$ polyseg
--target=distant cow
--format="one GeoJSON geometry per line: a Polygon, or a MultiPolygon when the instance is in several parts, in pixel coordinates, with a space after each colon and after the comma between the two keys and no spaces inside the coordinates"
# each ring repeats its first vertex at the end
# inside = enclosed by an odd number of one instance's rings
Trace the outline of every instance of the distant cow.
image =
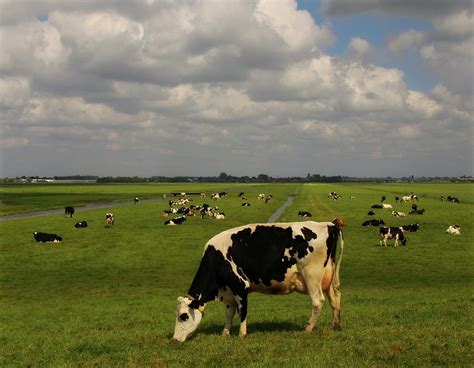
{"type": "Polygon", "coordinates": [[[383,203],[382,206],[382,208],[387,209],[393,209],[393,206],[391,204],[383,203]]]}
{"type": "Polygon", "coordinates": [[[173,339],[182,342],[195,332],[201,321],[204,309],[210,301],[219,300],[226,304],[226,317],[222,335],[230,335],[232,320],[237,311],[240,316],[239,336],[247,336],[247,317],[248,295],[252,291],[268,294],[286,294],[296,291],[310,296],[312,304],[312,313],[306,328],[308,332],[312,332],[326,296],[333,310],[332,328],[340,331],[340,282],[339,273],[343,250],[343,237],[340,227],[344,225],[341,219],[333,222],[307,222],[249,224],[221,232],[207,242],[200,264],[186,296],[177,298],[175,329],[173,339]],[[339,238],[341,250],[336,257],[336,251],[339,238]]]}
{"type": "Polygon", "coordinates": [[[420,228],[420,224],[416,223],[417,224],[413,224],[405,225],[401,226],[402,230],[405,232],[415,232],[420,228]]]}
{"type": "Polygon", "coordinates": [[[312,214],[310,212],[306,211],[299,211],[298,213],[298,217],[299,216],[303,218],[313,217],[312,216],[312,214]]]}
{"type": "Polygon", "coordinates": [[[54,242],[54,243],[63,241],[62,240],[62,237],[61,237],[56,234],[52,234],[40,232],[34,232],[34,237],[37,242],[54,242]]]}
{"type": "Polygon", "coordinates": [[[375,204],[370,207],[373,209],[382,209],[384,208],[382,204],[375,204]]]}
{"type": "Polygon", "coordinates": [[[459,204],[460,202],[458,198],[453,196],[447,196],[447,200],[450,202],[454,203],[458,203],[459,204]]]}
{"type": "Polygon", "coordinates": [[[381,202],[383,203],[386,199],[386,197],[384,196],[381,197],[381,202]]]}
{"type": "Polygon", "coordinates": [[[362,226],[376,226],[385,225],[385,223],[381,218],[380,220],[372,219],[373,220],[369,220],[362,223],[362,226]]]}
{"type": "Polygon", "coordinates": [[[392,211],[391,214],[396,217],[404,217],[407,215],[403,212],[397,211],[392,211]]]}
{"type": "Polygon", "coordinates": [[[380,227],[379,231],[380,239],[380,246],[382,246],[382,241],[385,247],[387,247],[387,240],[390,239],[395,239],[394,247],[398,247],[398,241],[399,241],[405,246],[407,242],[407,240],[404,235],[403,233],[403,229],[400,227],[380,227]]]}
{"type": "Polygon", "coordinates": [[[112,213],[106,213],[105,220],[106,218],[106,226],[110,228],[111,227],[113,226],[115,219],[114,214],[112,213]]]}
{"type": "Polygon", "coordinates": [[[418,202],[418,198],[417,195],[413,194],[409,196],[404,196],[400,199],[405,203],[410,202],[413,200],[417,200],[418,202]]]}
{"type": "Polygon", "coordinates": [[[446,233],[453,235],[460,235],[461,233],[461,226],[456,224],[450,226],[449,227],[446,231],[446,233]]]}
{"type": "Polygon", "coordinates": [[[240,192],[238,196],[239,197],[245,196],[244,195],[245,193],[244,192],[240,192]]]}
{"type": "Polygon", "coordinates": [[[185,216],[181,216],[174,219],[170,219],[163,224],[172,226],[175,225],[180,225],[182,224],[186,221],[186,217],[185,216]]]}
{"type": "Polygon", "coordinates": [[[74,207],[70,206],[66,206],[65,209],[65,216],[66,216],[70,215],[71,219],[73,216],[75,211],[74,207]]]}
{"type": "Polygon", "coordinates": [[[251,204],[247,202],[243,203],[242,202],[241,206],[247,207],[251,206],[251,204]]]}
{"type": "Polygon", "coordinates": [[[400,197],[396,196],[395,197],[395,202],[397,202],[398,203],[400,199],[400,197]]]}
{"type": "Polygon", "coordinates": [[[374,216],[377,214],[373,211],[370,211],[366,214],[370,216],[374,216]]]}
{"type": "Polygon", "coordinates": [[[73,226],[76,228],[83,228],[88,227],[88,225],[86,221],[80,221],[82,222],[78,222],[73,226]]]}
{"type": "Polygon", "coordinates": [[[225,219],[225,214],[222,212],[214,212],[213,217],[217,220],[221,220],[225,219]]]}
{"type": "Polygon", "coordinates": [[[259,199],[257,200],[261,200],[265,199],[265,194],[264,193],[260,193],[257,198],[259,199]]]}
{"type": "Polygon", "coordinates": [[[134,198],[134,203],[135,205],[139,203],[139,198],[137,197],[134,198]]]}

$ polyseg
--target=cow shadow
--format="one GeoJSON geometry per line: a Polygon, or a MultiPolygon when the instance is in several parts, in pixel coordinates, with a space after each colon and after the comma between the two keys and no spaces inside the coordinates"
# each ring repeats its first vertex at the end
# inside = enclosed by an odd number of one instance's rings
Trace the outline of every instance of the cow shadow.
{"type": "MultiPolygon", "coordinates": [[[[304,325],[302,325],[290,322],[279,322],[266,321],[262,322],[248,322],[248,333],[250,334],[254,332],[269,332],[300,331],[304,331],[304,325]]],[[[219,334],[223,331],[224,323],[221,324],[213,323],[205,326],[200,326],[199,332],[200,334],[211,335],[219,334]]],[[[240,321],[234,321],[231,331],[231,335],[239,335],[239,327],[240,321]]]]}

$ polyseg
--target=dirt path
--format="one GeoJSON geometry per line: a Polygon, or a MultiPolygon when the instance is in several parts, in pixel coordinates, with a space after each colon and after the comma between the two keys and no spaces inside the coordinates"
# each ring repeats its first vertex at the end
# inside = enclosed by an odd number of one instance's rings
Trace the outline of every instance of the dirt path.
{"type": "MultiPolygon", "coordinates": [[[[0,216],[0,222],[2,221],[18,219],[30,218],[43,216],[57,214],[64,214],[64,208],[49,210],[18,214],[7,215],[5,216],[0,216]]],[[[79,207],[75,207],[75,213],[95,209],[105,208],[109,208],[127,205],[132,205],[135,203],[132,201],[126,201],[122,202],[118,202],[102,203],[91,204],[79,207]]],[[[166,201],[169,199],[157,198],[152,198],[150,199],[144,199],[140,200],[140,203],[166,201]]]]}
{"type": "Polygon", "coordinates": [[[284,212],[288,206],[292,203],[297,194],[296,192],[294,193],[289,195],[285,203],[274,212],[270,217],[267,222],[267,223],[271,223],[276,222],[279,218],[284,212]]]}

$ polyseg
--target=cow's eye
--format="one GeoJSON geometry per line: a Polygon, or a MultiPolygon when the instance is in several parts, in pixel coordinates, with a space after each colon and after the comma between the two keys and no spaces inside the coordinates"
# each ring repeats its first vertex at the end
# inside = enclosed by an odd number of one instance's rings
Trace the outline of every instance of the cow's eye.
{"type": "Polygon", "coordinates": [[[179,315],[179,318],[183,321],[187,321],[189,317],[190,316],[186,313],[183,313],[179,315]]]}

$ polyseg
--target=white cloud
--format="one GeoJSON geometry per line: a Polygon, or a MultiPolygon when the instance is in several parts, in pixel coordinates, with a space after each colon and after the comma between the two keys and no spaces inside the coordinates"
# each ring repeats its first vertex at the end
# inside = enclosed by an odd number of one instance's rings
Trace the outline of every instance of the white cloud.
{"type": "MultiPolygon", "coordinates": [[[[122,173],[118,162],[112,174],[95,168],[98,175],[151,175],[163,169],[165,175],[206,175],[221,171],[242,175],[257,175],[262,169],[274,175],[295,175],[318,169],[317,162],[339,168],[333,174],[349,173],[364,159],[383,161],[424,151],[427,155],[451,157],[466,152],[469,126],[472,122],[472,102],[467,95],[454,89],[456,69],[466,70],[470,38],[467,29],[471,18],[450,11],[451,17],[436,23],[436,35],[409,31],[391,39],[389,46],[394,52],[418,46],[424,61],[449,81],[425,93],[408,89],[402,69],[383,67],[369,62],[367,57],[374,50],[367,40],[354,36],[348,47],[349,57],[328,56],[323,49],[334,42],[335,36],[327,25],[316,23],[309,13],[298,9],[294,1],[223,1],[150,2],[137,6],[133,3],[112,0],[106,3],[37,1],[28,8],[17,2],[2,3],[3,11],[10,16],[10,21],[0,22],[1,49],[0,58],[0,114],[4,171],[10,172],[33,165],[18,148],[28,146],[30,156],[53,158],[56,147],[66,158],[69,151],[95,158],[93,168],[112,167],[106,159],[113,154],[130,171],[122,173]],[[441,33],[449,36],[445,41],[435,36],[441,33]],[[220,167],[212,165],[217,156],[220,167]]],[[[384,175],[387,164],[361,168],[360,175],[384,175]]],[[[66,169],[83,172],[89,170],[73,168],[66,169]]]]}

